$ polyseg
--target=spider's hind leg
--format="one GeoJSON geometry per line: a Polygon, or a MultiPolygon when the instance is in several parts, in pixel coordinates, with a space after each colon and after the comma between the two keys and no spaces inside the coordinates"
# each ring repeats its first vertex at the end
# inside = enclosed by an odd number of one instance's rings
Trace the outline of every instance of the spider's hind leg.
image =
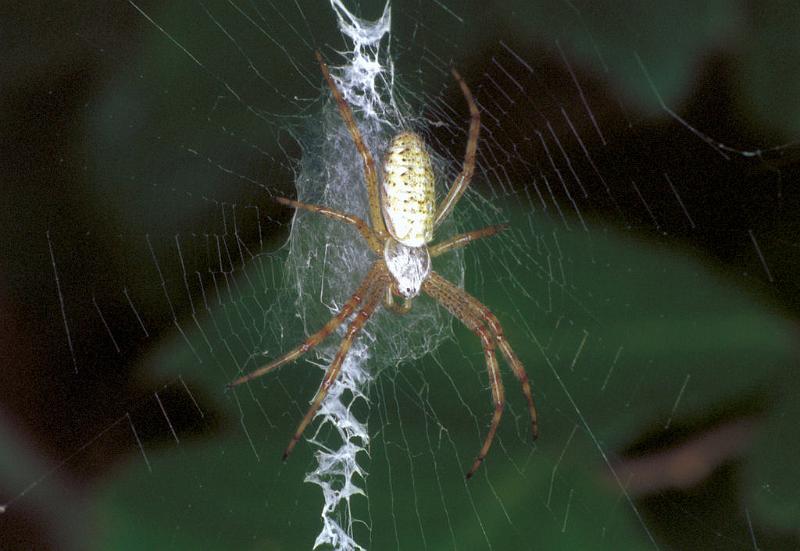
{"type": "Polygon", "coordinates": [[[327,65],[318,50],[315,54],[324,77],[338,106],[341,116],[348,131],[363,162],[365,178],[365,183],[368,195],[370,218],[373,230],[380,236],[385,236],[386,234],[380,203],[380,196],[377,173],[374,160],[366,146],[356,123],[351,109],[331,76],[327,65]]]}
{"type": "Polygon", "coordinates": [[[480,129],[480,113],[473,96],[468,86],[461,76],[455,69],[451,69],[451,73],[458,83],[467,102],[470,113],[470,124],[464,162],[462,170],[457,177],[443,201],[439,204],[436,212],[434,226],[438,227],[450,213],[470,184],[475,168],[477,145],[480,129]]]}

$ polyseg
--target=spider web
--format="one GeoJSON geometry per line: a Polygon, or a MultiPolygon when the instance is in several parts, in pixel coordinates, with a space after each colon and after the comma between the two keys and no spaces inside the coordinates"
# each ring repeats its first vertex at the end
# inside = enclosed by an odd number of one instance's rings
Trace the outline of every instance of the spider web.
{"type": "Polygon", "coordinates": [[[557,2],[490,9],[478,2],[332,2],[312,8],[297,2],[170,3],[118,2],[112,19],[68,25],[71,39],[104,65],[80,109],[86,150],[71,149],[64,162],[82,169],[84,189],[70,191],[81,214],[33,221],[43,291],[33,305],[53,357],[47,371],[28,373],[30,409],[8,402],[19,421],[6,424],[9,465],[2,469],[3,548],[28,547],[34,537],[56,548],[480,549],[792,548],[797,514],[789,447],[775,444],[795,410],[792,327],[766,303],[793,305],[791,277],[798,240],[786,213],[792,213],[796,126],[743,99],[727,112],[742,118],[718,127],[706,104],[726,95],[699,73],[713,51],[727,52],[749,22],[738,3],[717,2],[707,15],[688,5],[657,14],[685,32],[664,46],[625,8],[557,2]],[[366,326],[348,357],[340,382],[286,464],[279,457],[337,349],[341,331],[301,360],[227,393],[223,385],[297,345],[340,310],[374,258],[354,228],[310,213],[289,213],[271,200],[287,196],[367,217],[362,164],[315,63],[314,50],[320,50],[355,111],[364,139],[378,161],[395,130],[410,127],[424,135],[432,150],[441,198],[463,163],[469,111],[448,69],[457,66],[476,95],[483,121],[474,182],[436,238],[505,222],[509,230],[436,260],[433,268],[474,295],[497,315],[532,379],[542,435],[532,444],[524,400],[510,370],[503,366],[507,407],[496,441],[473,481],[463,480],[485,434],[492,406],[480,341],[429,300],[419,299],[406,317],[379,311],[366,326]]]}

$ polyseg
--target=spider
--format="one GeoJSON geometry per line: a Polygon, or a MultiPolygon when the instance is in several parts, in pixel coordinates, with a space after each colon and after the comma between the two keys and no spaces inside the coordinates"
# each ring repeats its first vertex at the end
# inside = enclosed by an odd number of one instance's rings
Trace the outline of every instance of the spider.
{"type": "Polygon", "coordinates": [[[506,225],[492,226],[456,235],[431,246],[434,230],[450,214],[470,183],[473,174],[480,127],[480,113],[469,88],[455,68],[451,70],[468,104],[471,119],[463,168],[442,202],[436,205],[432,164],[423,139],[415,132],[401,131],[392,139],[383,164],[383,178],[380,186],[373,157],[365,145],[354,119],[352,111],[332,78],[320,53],[316,51],[316,58],[355,146],[362,159],[369,205],[369,225],[358,217],[322,206],[281,198],[275,199],[281,204],[317,213],[355,226],[377,258],[363,281],[334,317],[296,348],[262,367],[236,379],[228,386],[236,386],[261,376],[295,360],[316,346],[355,313],[347,328],[336,355],[327,370],[320,387],[283,454],[286,460],[317,412],[337,376],[354,340],[363,326],[381,304],[399,315],[411,310],[413,299],[423,292],[438,302],[480,338],[491,385],[494,411],[488,433],[478,454],[466,476],[470,479],[486,457],[496,433],[505,406],[504,389],[495,352],[497,347],[521,385],[531,417],[531,429],[534,440],[538,434],[537,416],[527,375],[521,362],[510,346],[496,317],[478,300],[431,269],[431,259],[480,238],[495,235],[504,229],[506,225]],[[403,299],[399,304],[394,297],[403,299]]]}

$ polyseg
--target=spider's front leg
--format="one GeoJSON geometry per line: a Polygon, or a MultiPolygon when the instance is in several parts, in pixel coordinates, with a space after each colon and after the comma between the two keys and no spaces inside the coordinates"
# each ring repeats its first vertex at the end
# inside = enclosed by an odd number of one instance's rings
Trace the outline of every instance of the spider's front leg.
{"type": "Polygon", "coordinates": [[[520,382],[529,407],[532,432],[535,439],[538,433],[537,414],[533,402],[527,375],[521,363],[506,340],[498,321],[479,301],[435,272],[432,272],[423,285],[423,291],[440,303],[469,329],[480,337],[485,356],[495,405],[495,409],[487,436],[475,461],[466,476],[470,478],[483,461],[493,441],[501,418],[504,405],[504,391],[495,354],[495,347],[498,346],[520,382]]]}
{"type": "MultiPolygon", "coordinates": [[[[511,347],[498,320],[490,310],[479,301],[465,291],[454,286],[455,292],[463,302],[467,304],[477,318],[488,325],[503,356],[511,368],[520,385],[528,406],[531,423],[531,433],[534,440],[538,439],[538,414],[533,399],[529,378],[521,361],[511,347]]],[[[438,274],[434,274],[438,279],[447,284],[453,285],[438,274]]]]}
{"type": "MultiPolygon", "coordinates": [[[[376,309],[380,305],[383,289],[377,288],[372,291],[371,295],[367,297],[364,307],[359,311],[349,325],[334,359],[326,372],[321,385],[305,416],[298,426],[292,438],[283,454],[283,460],[286,460],[291,453],[307,427],[311,422],[338,376],[342,365],[352,345],[355,338],[368,319],[372,316],[376,309]]],[[[380,281],[385,282],[385,278],[380,281]]]]}
{"type": "Polygon", "coordinates": [[[378,278],[384,273],[385,268],[381,262],[375,264],[354,293],[342,307],[340,311],[332,318],[318,331],[310,336],[301,344],[292,350],[262,367],[236,379],[226,386],[234,387],[259,377],[297,359],[320,343],[347,319],[367,295],[372,295],[378,278]]]}
{"type": "Polygon", "coordinates": [[[495,343],[489,332],[482,326],[476,326],[471,329],[479,336],[483,348],[491,387],[493,400],[495,407],[491,422],[490,427],[480,451],[466,475],[467,480],[472,477],[484,460],[488,452],[493,441],[501,419],[505,404],[504,386],[502,382],[498,364],[495,353],[495,343]]]}

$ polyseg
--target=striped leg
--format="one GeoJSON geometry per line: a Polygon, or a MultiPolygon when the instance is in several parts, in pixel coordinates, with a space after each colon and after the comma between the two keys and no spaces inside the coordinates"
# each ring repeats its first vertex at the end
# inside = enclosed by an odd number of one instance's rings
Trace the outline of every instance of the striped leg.
{"type": "Polygon", "coordinates": [[[361,218],[326,207],[305,203],[281,197],[274,198],[278,203],[298,209],[302,209],[317,213],[333,219],[348,223],[356,227],[365,239],[372,250],[379,255],[383,254],[381,242],[369,226],[361,218]]]}
{"type": "Polygon", "coordinates": [[[501,419],[505,403],[504,387],[500,375],[499,368],[495,353],[495,339],[489,330],[476,318],[469,304],[462,300],[460,296],[453,291],[458,288],[439,276],[436,278],[430,277],[423,285],[423,290],[430,296],[439,302],[468,328],[479,336],[483,348],[492,391],[493,402],[495,407],[490,426],[480,451],[466,475],[467,479],[471,478],[482,463],[487,455],[493,441],[501,419]]]}
{"type": "Polygon", "coordinates": [[[283,460],[287,459],[307,427],[313,419],[322,402],[327,395],[330,388],[338,377],[342,364],[350,349],[355,338],[365,323],[372,315],[380,304],[382,296],[382,289],[375,289],[367,299],[364,306],[350,324],[341,342],[340,347],[333,361],[326,372],[321,385],[312,403],[303,419],[298,426],[292,438],[283,454],[283,460]]]}
{"type": "Polygon", "coordinates": [[[430,278],[438,285],[450,287],[453,293],[459,300],[468,305],[473,314],[483,321],[491,328],[498,346],[503,356],[521,385],[522,391],[527,403],[531,420],[531,432],[533,439],[538,438],[538,416],[533,399],[529,379],[522,363],[511,347],[506,338],[500,323],[490,310],[474,297],[439,275],[433,271],[430,278]]]}
{"type": "Polygon", "coordinates": [[[321,70],[339,108],[340,113],[358,151],[363,160],[365,176],[365,180],[368,196],[371,226],[380,237],[386,236],[386,232],[381,210],[377,175],[374,160],[366,146],[355,122],[352,111],[339,90],[330,74],[327,66],[318,50],[315,54],[321,70]]]}
{"type": "Polygon", "coordinates": [[[479,335],[484,352],[490,382],[492,391],[492,395],[495,408],[489,429],[479,453],[466,475],[467,480],[471,478],[484,460],[488,452],[493,441],[501,419],[505,403],[504,388],[501,378],[499,368],[494,349],[494,342],[486,328],[481,326],[473,330],[479,335]]]}
{"type": "Polygon", "coordinates": [[[461,173],[457,176],[446,197],[438,206],[434,223],[437,227],[450,213],[469,185],[474,172],[478,138],[480,130],[480,112],[468,86],[456,70],[452,69],[453,76],[457,81],[468,104],[470,112],[470,123],[468,139],[463,167],[461,173]]]}
{"type": "Polygon", "coordinates": [[[431,257],[435,257],[455,249],[463,247],[473,241],[478,239],[495,235],[508,228],[508,224],[500,224],[456,235],[444,241],[429,247],[429,253],[431,257]]]}
{"type": "Polygon", "coordinates": [[[228,387],[234,387],[263,375],[287,363],[295,360],[319,344],[340,325],[344,322],[361,302],[363,297],[372,291],[380,274],[384,273],[384,266],[383,261],[379,260],[373,266],[358,288],[343,306],[340,311],[319,330],[308,338],[300,345],[284,355],[262,367],[229,383],[228,387]]]}

